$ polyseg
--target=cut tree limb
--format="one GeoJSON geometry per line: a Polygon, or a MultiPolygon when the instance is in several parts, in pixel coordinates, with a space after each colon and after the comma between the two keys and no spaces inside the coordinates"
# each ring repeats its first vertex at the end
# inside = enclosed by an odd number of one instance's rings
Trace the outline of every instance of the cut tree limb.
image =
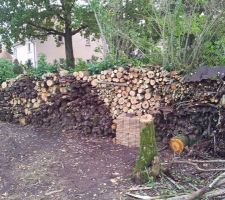
{"type": "MultiPolygon", "coordinates": [[[[198,166],[198,164],[191,161],[186,160],[182,160],[178,161],[179,160],[174,160],[168,163],[162,163],[165,164],[185,164],[190,165],[194,167],[195,167],[196,170],[203,172],[220,172],[225,171],[225,168],[217,168],[205,169],[198,166]]],[[[205,163],[209,163],[209,160],[208,162],[206,161],[205,163]]],[[[202,161],[201,163],[203,163],[202,161]]]]}

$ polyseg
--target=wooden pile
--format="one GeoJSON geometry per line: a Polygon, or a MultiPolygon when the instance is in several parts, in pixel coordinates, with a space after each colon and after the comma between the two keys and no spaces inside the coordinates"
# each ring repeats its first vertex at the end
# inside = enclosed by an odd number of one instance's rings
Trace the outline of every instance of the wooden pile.
{"type": "Polygon", "coordinates": [[[121,113],[132,113],[140,116],[147,113],[154,113],[158,111],[161,103],[167,105],[171,103],[172,97],[170,88],[174,89],[178,86],[172,83],[180,79],[180,78],[175,72],[169,73],[165,71],[161,68],[157,66],[151,70],[147,68],[134,68],[127,66],[129,67],[119,67],[116,69],[111,69],[101,72],[101,74],[95,75],[88,77],[83,72],[79,73],[74,73],[75,77],[80,80],[88,80],[91,82],[92,86],[97,88],[99,94],[105,103],[107,105],[111,107],[111,112],[114,119],[118,117],[121,113]]]}
{"type": "MultiPolygon", "coordinates": [[[[200,143],[200,141],[204,143],[202,149],[196,152],[199,156],[203,152],[209,152],[215,155],[225,156],[225,144],[224,146],[225,137],[225,84],[223,79],[216,78],[214,74],[213,79],[202,79],[203,75],[199,76],[200,80],[196,78],[194,79],[191,77],[192,75],[186,79],[191,80],[195,81],[187,81],[175,83],[182,85],[173,93],[173,101],[171,105],[166,107],[161,107],[160,112],[156,116],[157,131],[164,134],[160,136],[162,140],[164,136],[165,137],[170,137],[181,134],[184,135],[189,135],[194,136],[200,143]]],[[[198,77],[197,71],[193,76],[198,77]]]]}
{"type": "Polygon", "coordinates": [[[74,133],[84,134],[105,135],[113,135],[113,130],[111,129],[112,121],[109,109],[99,97],[95,88],[93,88],[89,82],[76,80],[73,76],[64,76],[62,77],[58,74],[49,74],[44,76],[41,80],[35,80],[26,76],[16,81],[9,87],[5,87],[1,92],[1,97],[0,101],[2,105],[0,109],[0,114],[1,120],[9,121],[9,117],[13,121],[25,125],[30,123],[35,125],[61,130],[73,130],[74,133]]]}
{"type": "MultiPolygon", "coordinates": [[[[217,78],[207,70],[203,71],[198,77],[198,73],[194,73],[194,78],[188,76],[184,79],[175,72],[167,72],[157,66],[153,68],[134,68],[129,66],[103,71],[97,75],[90,76],[88,72],[76,72],[72,75],[67,75],[66,70],[57,74],[48,74],[37,80],[24,76],[12,81],[7,82],[2,84],[0,91],[0,119],[2,120],[19,122],[23,124],[29,123],[66,130],[72,130],[78,133],[85,134],[108,135],[113,135],[115,131],[119,116],[124,113],[133,114],[137,116],[141,116],[145,114],[154,114],[157,131],[157,140],[160,141],[167,137],[171,137],[178,134],[193,134],[200,138],[209,139],[212,141],[218,141],[215,148],[215,143],[210,145],[214,150],[220,146],[225,139],[225,96],[224,75],[217,78]],[[205,71],[207,71],[207,76],[203,76],[205,71]]],[[[117,129],[117,136],[121,138],[128,138],[129,142],[132,138],[128,137],[126,131],[121,131],[117,129]]],[[[213,73],[219,69],[212,69],[213,73]]],[[[131,123],[125,126],[131,127],[131,123]]]]}

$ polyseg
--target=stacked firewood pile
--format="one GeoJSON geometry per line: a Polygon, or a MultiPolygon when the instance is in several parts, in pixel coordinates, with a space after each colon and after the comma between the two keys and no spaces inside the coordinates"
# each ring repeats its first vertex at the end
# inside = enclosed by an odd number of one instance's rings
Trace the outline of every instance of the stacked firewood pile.
{"type": "Polygon", "coordinates": [[[16,80],[3,83],[0,92],[0,120],[20,122],[22,124],[32,123],[37,125],[69,130],[83,134],[112,135],[116,128],[116,125],[112,123],[123,113],[134,114],[138,116],[145,114],[151,114],[155,115],[155,121],[158,134],[157,139],[160,141],[167,137],[180,134],[189,135],[194,135],[201,139],[208,138],[215,143],[212,145],[214,150],[218,147],[225,138],[225,111],[224,107],[225,103],[224,69],[212,68],[211,72],[207,69],[194,74],[188,77],[181,77],[175,72],[166,72],[159,67],[149,68],[133,68],[129,66],[103,71],[97,75],[90,76],[88,72],[76,72],[72,75],[67,75],[66,71],[56,74],[47,74],[38,80],[24,76],[16,80]]]}
{"type": "MultiPolygon", "coordinates": [[[[208,141],[212,144],[205,145],[208,151],[214,151],[225,149],[224,145],[225,137],[225,111],[224,107],[225,103],[225,88],[224,83],[225,69],[217,67],[209,68],[202,68],[192,74],[185,77],[181,77],[175,72],[167,72],[158,67],[149,69],[145,68],[140,68],[120,67],[114,70],[107,70],[98,75],[89,78],[93,86],[97,87],[98,92],[106,104],[110,106],[112,115],[115,119],[122,113],[133,113],[140,116],[144,114],[151,114],[155,115],[155,121],[158,132],[156,140],[168,142],[165,138],[169,138],[178,134],[195,136],[197,141],[208,141]]],[[[82,79],[83,75],[78,73],[76,76],[82,79]]]]}
{"type": "Polygon", "coordinates": [[[74,73],[74,76],[78,79],[91,81],[92,86],[97,88],[99,94],[105,103],[106,105],[110,106],[112,115],[114,119],[118,117],[121,113],[130,113],[135,114],[140,116],[147,113],[153,113],[158,112],[160,105],[163,104],[167,105],[171,103],[172,100],[171,89],[172,86],[172,90],[180,87],[181,86],[172,84],[180,79],[180,78],[175,72],[169,73],[156,66],[151,70],[148,68],[134,68],[127,66],[129,67],[120,67],[116,69],[111,69],[104,71],[97,75],[94,75],[88,78],[84,74],[83,72],[79,73],[74,73]]]}
{"type": "Polygon", "coordinates": [[[17,80],[8,88],[6,82],[2,85],[5,88],[1,90],[1,95],[0,104],[1,102],[0,114],[1,120],[8,121],[18,122],[25,125],[30,123],[36,125],[61,130],[73,130],[73,132],[81,134],[108,135],[113,135],[113,130],[111,129],[112,121],[109,109],[99,97],[95,88],[94,89],[88,81],[77,80],[72,76],[61,76],[57,74],[48,74],[40,80],[35,80],[25,76],[18,80],[17,80]]]}
{"type": "Polygon", "coordinates": [[[26,76],[24,76],[20,78],[21,79],[5,82],[2,85],[3,90],[0,91],[0,105],[1,103],[0,119],[3,121],[16,121],[21,118],[24,114],[25,110],[25,106],[23,105],[28,105],[30,99],[33,99],[37,97],[37,92],[33,89],[35,85],[34,83],[34,79],[26,76]]]}
{"type": "Polygon", "coordinates": [[[173,95],[173,103],[169,106],[160,107],[160,113],[156,114],[157,131],[163,133],[163,136],[171,137],[177,135],[188,135],[196,138],[196,141],[203,141],[204,151],[211,152],[224,156],[225,156],[225,144],[224,146],[225,138],[225,94],[224,75],[225,69],[216,67],[218,68],[211,68],[210,71],[203,68],[196,71],[195,73],[185,77],[183,81],[175,83],[183,86],[178,89],[176,89],[173,95]]]}

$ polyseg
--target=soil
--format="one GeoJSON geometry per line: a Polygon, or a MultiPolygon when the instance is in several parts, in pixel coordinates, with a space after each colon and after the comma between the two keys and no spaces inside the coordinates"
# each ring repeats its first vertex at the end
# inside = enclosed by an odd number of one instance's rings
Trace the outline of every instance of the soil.
{"type": "Polygon", "coordinates": [[[78,199],[87,200],[103,200],[120,199],[122,192],[131,186],[130,174],[136,158],[137,149],[133,149],[113,144],[110,140],[104,139],[71,137],[67,135],[61,135],[42,130],[42,132],[35,130],[31,127],[22,127],[15,125],[0,122],[0,199],[15,200],[74,200],[78,199]]]}
{"type": "MultiPolygon", "coordinates": [[[[161,194],[166,195],[191,192],[202,187],[212,181],[219,173],[200,173],[192,167],[183,165],[174,165],[170,167],[170,180],[166,177],[162,177],[156,182],[150,179],[143,190],[138,188],[131,180],[131,175],[138,153],[138,148],[129,148],[122,146],[113,144],[112,139],[88,138],[81,138],[71,133],[56,133],[46,130],[38,130],[29,126],[23,127],[16,125],[0,122],[0,199],[9,200],[89,200],[131,200],[127,193],[152,196],[161,194]],[[133,190],[129,189],[136,188],[133,190]]],[[[161,160],[166,161],[171,160],[174,156],[170,149],[162,147],[159,149],[163,149],[160,153],[161,160]]],[[[218,166],[212,166],[208,165],[203,167],[217,167],[224,168],[223,163],[218,166]]],[[[216,199],[225,199],[223,196],[216,199]]],[[[183,156],[184,159],[188,158],[183,156]]]]}

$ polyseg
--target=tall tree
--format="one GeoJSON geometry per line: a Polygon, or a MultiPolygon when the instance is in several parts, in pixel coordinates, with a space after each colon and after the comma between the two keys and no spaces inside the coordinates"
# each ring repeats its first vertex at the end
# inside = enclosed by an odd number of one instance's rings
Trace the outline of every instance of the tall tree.
{"type": "Polygon", "coordinates": [[[6,46],[10,47],[13,42],[23,42],[27,39],[37,38],[42,40],[46,40],[48,35],[59,36],[64,37],[65,43],[65,50],[66,56],[67,66],[74,66],[74,56],[72,38],[75,34],[81,33],[87,36],[91,34],[98,34],[98,29],[95,17],[88,4],[83,3],[78,0],[6,0],[0,4],[0,33],[2,36],[2,41],[6,46]]]}

